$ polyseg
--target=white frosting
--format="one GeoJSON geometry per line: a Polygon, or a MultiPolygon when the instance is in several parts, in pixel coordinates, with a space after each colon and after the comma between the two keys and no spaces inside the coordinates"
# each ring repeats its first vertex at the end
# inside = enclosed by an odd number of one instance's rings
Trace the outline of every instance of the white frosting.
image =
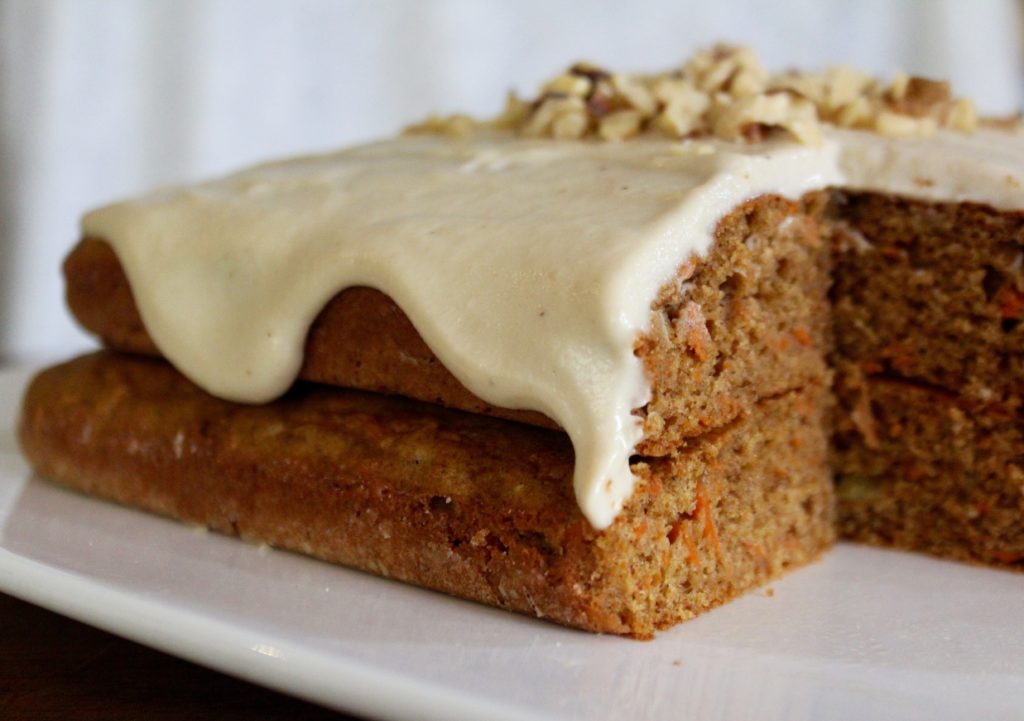
{"type": "Polygon", "coordinates": [[[327,301],[343,288],[357,284],[381,289],[396,301],[443,364],[471,391],[493,405],[537,410],[556,420],[570,435],[576,453],[575,492],[582,511],[597,529],[610,525],[633,489],[628,460],[642,432],[633,410],[648,401],[649,387],[632,344],[647,328],[652,300],[684,261],[708,250],[717,221],[738,203],[767,192],[796,197],[809,190],[841,184],[931,198],[969,199],[1005,207],[1024,207],[1018,187],[1009,188],[1007,178],[1024,166],[1019,142],[1012,158],[1005,150],[1007,134],[979,133],[973,140],[941,134],[942,157],[935,157],[934,144],[836,131],[819,148],[778,141],[746,146],[716,142],[714,153],[687,152],[685,144],[641,138],[621,144],[518,139],[494,135],[457,140],[434,136],[405,137],[327,155],[264,165],[203,185],[165,191],[91,212],[83,221],[83,234],[108,239],[124,266],[145,324],[158,347],[183,373],[215,395],[238,401],[265,402],[286,391],[299,371],[307,328],[327,301]]]}
{"type": "Polygon", "coordinates": [[[976,202],[1002,209],[1024,209],[1024,133],[984,129],[969,135],[944,130],[929,138],[886,138],[870,133],[833,129],[829,136],[841,146],[840,163],[845,187],[889,193],[931,201],[976,202]]]}

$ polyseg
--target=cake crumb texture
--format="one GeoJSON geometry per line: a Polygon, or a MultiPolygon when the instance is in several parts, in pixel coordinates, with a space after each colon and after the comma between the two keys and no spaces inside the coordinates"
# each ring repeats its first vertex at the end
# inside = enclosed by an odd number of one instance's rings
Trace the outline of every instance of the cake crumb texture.
{"type": "Polygon", "coordinates": [[[831,297],[834,338],[836,412],[833,457],[839,501],[840,533],[853,539],[1010,568],[1024,569],[1024,321],[1024,215],[967,203],[927,203],[869,193],[834,193],[829,210],[835,269],[831,297]]]}
{"type": "Polygon", "coordinates": [[[571,491],[573,456],[567,437],[559,432],[385,396],[300,383],[283,399],[260,406],[236,405],[207,395],[162,361],[100,351],[40,373],[27,392],[20,431],[24,450],[39,472],[60,483],[125,504],[385,576],[584,629],[642,637],[693,616],[820,554],[832,542],[834,516],[822,419],[824,389],[814,386],[760,402],[727,427],[689,443],[671,458],[634,459],[640,485],[621,516],[607,531],[594,531],[580,512],[571,491]]]}
{"type": "Polygon", "coordinates": [[[886,377],[872,377],[850,370],[841,373],[837,392],[840,412],[835,430],[834,449],[840,532],[845,537],[874,544],[924,551],[938,556],[1024,570],[1024,418],[1020,410],[997,404],[980,403],[934,387],[886,377]]]}

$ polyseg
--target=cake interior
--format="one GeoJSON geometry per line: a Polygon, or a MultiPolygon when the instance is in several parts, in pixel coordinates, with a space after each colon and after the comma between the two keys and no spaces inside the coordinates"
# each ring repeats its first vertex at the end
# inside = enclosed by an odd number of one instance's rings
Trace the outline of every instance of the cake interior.
{"type": "Polygon", "coordinates": [[[835,267],[830,294],[835,343],[832,358],[837,409],[832,449],[837,488],[840,533],[848,538],[1005,567],[1024,568],[1024,226],[1024,215],[966,203],[927,203],[867,193],[836,192],[826,210],[835,267]]]}

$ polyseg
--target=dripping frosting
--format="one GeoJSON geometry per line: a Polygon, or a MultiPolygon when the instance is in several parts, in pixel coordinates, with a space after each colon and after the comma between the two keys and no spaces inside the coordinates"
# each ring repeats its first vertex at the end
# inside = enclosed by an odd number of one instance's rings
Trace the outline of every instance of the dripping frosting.
{"type": "Polygon", "coordinates": [[[571,438],[576,456],[574,487],[581,510],[596,529],[609,526],[634,488],[628,461],[643,431],[634,410],[649,400],[650,387],[633,349],[636,338],[647,331],[652,300],[688,258],[707,254],[717,222],[738,204],[768,192],[794,198],[812,190],[840,186],[939,200],[967,200],[1014,208],[1023,207],[1018,171],[1024,164],[1024,149],[1017,136],[985,129],[969,136],[942,130],[926,141],[829,128],[819,144],[804,145],[782,139],[749,144],[711,140],[697,144],[645,136],[623,143],[526,139],[503,132],[474,133],[466,137],[407,136],[329,154],[266,164],[205,184],[165,190],[93,211],[83,219],[83,235],[107,239],[122,262],[146,328],[165,356],[189,378],[213,394],[239,402],[264,403],[285,392],[299,372],[307,329],[324,305],[340,290],[355,285],[374,287],[395,300],[445,367],[477,396],[494,405],[539,411],[558,422],[571,438]]]}

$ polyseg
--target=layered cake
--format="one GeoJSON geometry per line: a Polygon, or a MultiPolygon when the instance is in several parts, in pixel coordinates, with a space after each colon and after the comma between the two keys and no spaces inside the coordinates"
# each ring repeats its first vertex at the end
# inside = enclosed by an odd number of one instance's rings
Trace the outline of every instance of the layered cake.
{"type": "Polygon", "coordinates": [[[749,50],[719,47],[664,75],[631,76],[577,64],[528,102],[513,97],[498,119],[435,118],[395,139],[339,152],[260,166],[210,183],[164,191],[94,211],[83,220],[83,238],[65,262],[69,306],[108,349],[42,372],[27,392],[20,430],[25,451],[41,475],[99,496],[339,563],[585,629],[647,637],[820,555],[837,535],[1004,567],[1024,566],[1024,143],[1013,121],[979,121],[969,101],[952,97],[945,83],[901,76],[885,84],[851,70],[769,75],[749,50]]]}

